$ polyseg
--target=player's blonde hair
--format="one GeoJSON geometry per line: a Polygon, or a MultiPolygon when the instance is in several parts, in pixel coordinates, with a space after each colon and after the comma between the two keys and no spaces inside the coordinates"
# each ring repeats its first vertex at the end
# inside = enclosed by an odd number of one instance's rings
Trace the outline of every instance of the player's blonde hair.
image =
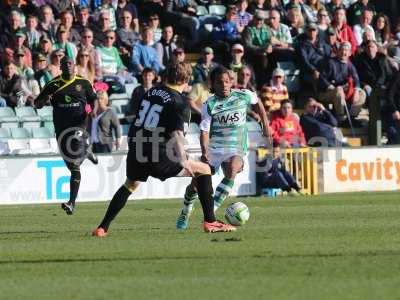
{"type": "Polygon", "coordinates": [[[169,84],[175,85],[179,85],[187,83],[191,79],[192,73],[192,69],[190,64],[186,62],[176,62],[170,65],[169,65],[166,71],[166,82],[169,84]]]}

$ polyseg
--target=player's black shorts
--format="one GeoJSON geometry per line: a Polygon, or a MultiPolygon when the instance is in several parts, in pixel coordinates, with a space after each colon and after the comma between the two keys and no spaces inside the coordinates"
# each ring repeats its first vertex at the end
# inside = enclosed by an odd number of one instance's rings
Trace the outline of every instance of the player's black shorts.
{"type": "Polygon", "coordinates": [[[135,147],[130,147],[128,152],[127,159],[126,174],[128,179],[132,181],[139,181],[143,182],[147,181],[149,176],[159,179],[163,181],[169,178],[177,176],[183,169],[180,163],[172,161],[168,158],[166,150],[159,149],[159,153],[158,158],[152,159],[152,151],[143,151],[142,155],[137,155],[135,147]],[[142,161],[144,156],[147,160],[146,162],[142,161]]]}
{"type": "Polygon", "coordinates": [[[60,154],[68,166],[71,165],[79,165],[83,162],[87,155],[87,150],[89,145],[87,132],[83,129],[78,128],[70,128],[57,133],[57,138],[60,154]]]}

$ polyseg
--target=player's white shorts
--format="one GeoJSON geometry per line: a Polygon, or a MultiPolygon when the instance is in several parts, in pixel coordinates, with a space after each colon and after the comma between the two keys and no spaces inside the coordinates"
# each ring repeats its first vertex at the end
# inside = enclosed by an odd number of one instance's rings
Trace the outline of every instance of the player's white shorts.
{"type": "Polygon", "coordinates": [[[246,157],[246,153],[242,152],[236,152],[238,151],[232,152],[216,152],[210,151],[209,154],[209,163],[215,170],[216,173],[218,169],[219,169],[223,162],[228,161],[231,157],[235,156],[239,156],[243,158],[245,155],[246,157]]]}

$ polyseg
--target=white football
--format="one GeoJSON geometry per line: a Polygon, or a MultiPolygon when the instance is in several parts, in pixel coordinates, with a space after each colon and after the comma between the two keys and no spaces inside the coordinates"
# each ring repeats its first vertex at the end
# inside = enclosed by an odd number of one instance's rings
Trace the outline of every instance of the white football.
{"type": "Polygon", "coordinates": [[[228,206],[225,212],[225,217],[228,222],[232,225],[237,226],[241,226],[245,224],[249,219],[250,213],[248,208],[244,203],[240,202],[236,202],[228,206]]]}

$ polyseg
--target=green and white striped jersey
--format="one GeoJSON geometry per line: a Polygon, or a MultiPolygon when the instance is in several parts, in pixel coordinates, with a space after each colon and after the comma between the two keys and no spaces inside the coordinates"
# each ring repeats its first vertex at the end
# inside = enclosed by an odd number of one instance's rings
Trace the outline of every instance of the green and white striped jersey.
{"type": "Polygon", "coordinates": [[[250,104],[256,104],[258,101],[257,95],[249,90],[244,89],[240,90],[232,90],[230,95],[225,98],[220,98],[215,95],[211,96],[203,105],[202,114],[202,120],[199,128],[203,131],[209,132],[210,138],[209,147],[211,151],[224,152],[247,152],[248,144],[247,126],[246,121],[247,111],[250,104]]]}

